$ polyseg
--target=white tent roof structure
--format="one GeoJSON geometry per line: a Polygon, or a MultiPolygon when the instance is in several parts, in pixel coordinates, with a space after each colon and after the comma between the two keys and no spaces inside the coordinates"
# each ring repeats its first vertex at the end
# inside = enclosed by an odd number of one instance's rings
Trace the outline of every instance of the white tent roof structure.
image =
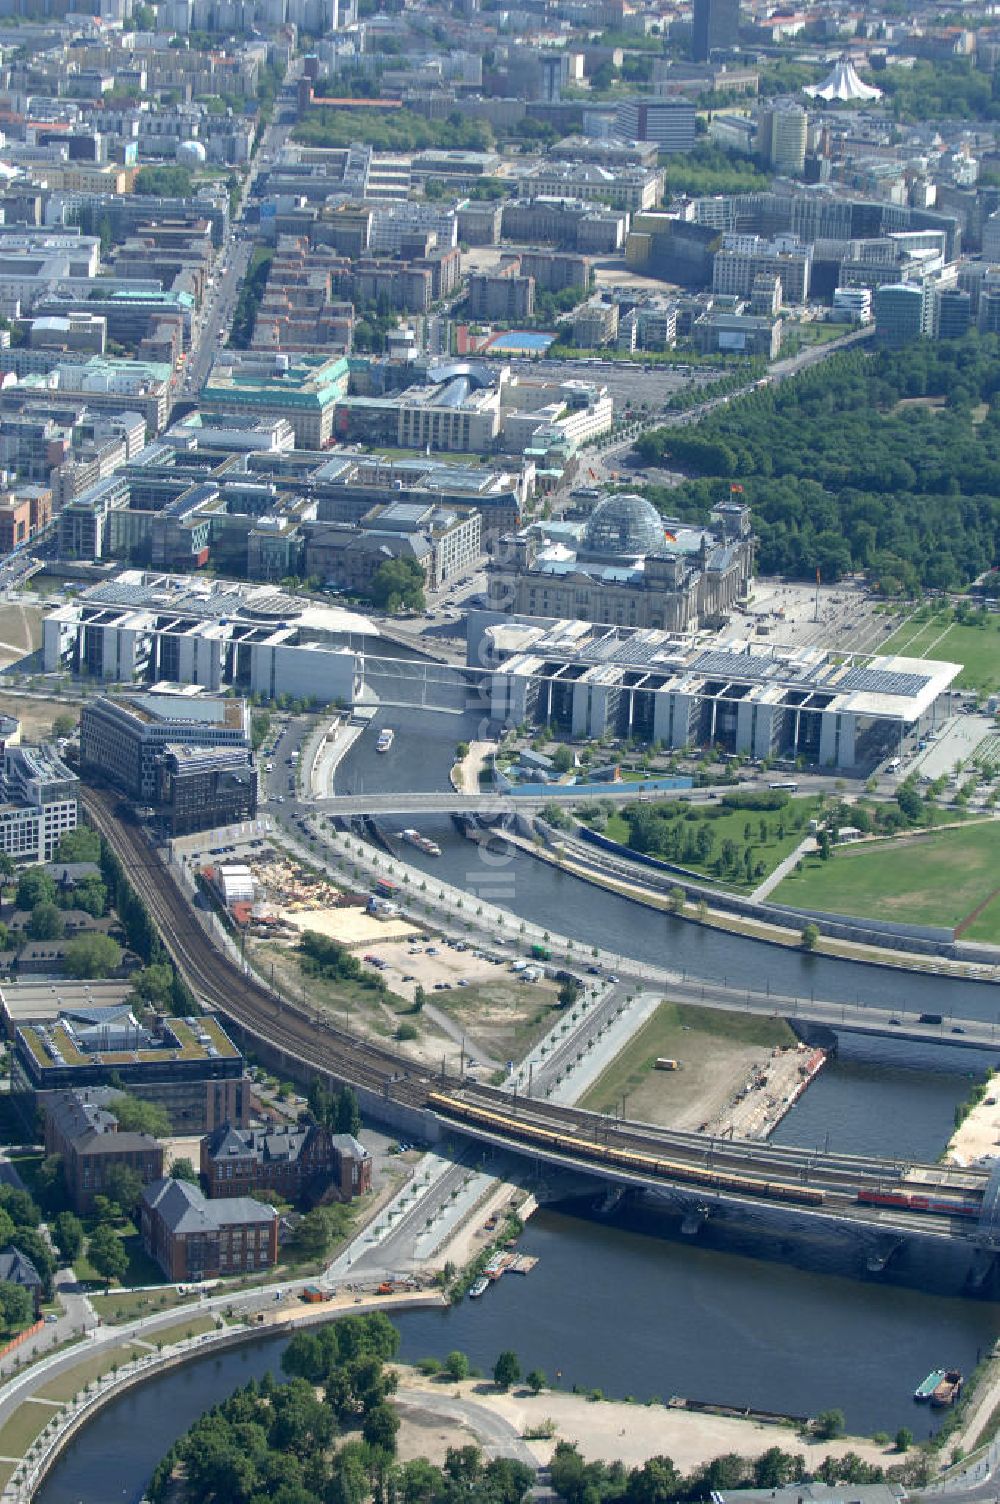
{"type": "Polygon", "coordinates": [[[853,63],[849,58],[842,57],[836,64],[826,79],[819,85],[806,86],[804,92],[812,97],[829,101],[860,102],[877,100],[882,97],[882,91],[863,82],[858,75],[853,63]]]}

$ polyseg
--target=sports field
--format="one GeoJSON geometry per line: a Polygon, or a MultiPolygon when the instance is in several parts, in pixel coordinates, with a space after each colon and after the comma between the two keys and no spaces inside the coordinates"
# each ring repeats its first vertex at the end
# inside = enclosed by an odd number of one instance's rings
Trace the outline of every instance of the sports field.
{"type": "Polygon", "coordinates": [[[990,616],[982,626],[963,626],[952,623],[948,614],[935,616],[928,621],[906,623],[879,647],[879,654],[891,653],[961,663],[964,670],[955,682],[957,687],[988,693],[1000,690],[1000,616],[990,616]]]}
{"type": "Polygon", "coordinates": [[[959,938],[1000,943],[1000,821],[989,820],[921,835],[905,836],[888,841],[837,848],[828,862],[809,857],[799,875],[789,875],[772,895],[775,901],[809,909],[954,929],[959,938]]]}

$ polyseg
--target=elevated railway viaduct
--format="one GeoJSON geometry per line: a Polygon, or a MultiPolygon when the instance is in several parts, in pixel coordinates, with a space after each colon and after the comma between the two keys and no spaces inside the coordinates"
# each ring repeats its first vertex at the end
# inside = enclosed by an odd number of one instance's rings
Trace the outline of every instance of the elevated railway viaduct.
{"type": "Polygon", "coordinates": [[[145,831],[113,795],[87,788],[83,796],[89,818],[116,853],[153,918],[174,961],[198,999],[225,1016],[243,1045],[285,1073],[306,1082],[318,1073],[355,1088],[363,1111],[397,1130],[435,1143],[456,1135],[517,1152],[534,1162],[691,1204],[705,1218],[715,1206],[736,1205],[781,1213],[783,1220],[807,1217],[835,1221],[889,1252],[909,1237],[963,1240],[981,1259],[1000,1247],[1000,1172],[817,1152],[750,1141],[714,1139],[532,1100],[430,1072],[381,1044],[361,1039],[280,995],[228,957],[205,932],[145,831]]]}

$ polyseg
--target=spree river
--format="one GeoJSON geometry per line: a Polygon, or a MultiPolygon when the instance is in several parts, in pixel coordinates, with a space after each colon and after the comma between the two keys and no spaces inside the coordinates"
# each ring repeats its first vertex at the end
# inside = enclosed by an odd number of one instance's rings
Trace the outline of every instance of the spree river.
{"type": "MultiPolygon", "coordinates": [[[[539,1366],[566,1387],[599,1388],[612,1397],[682,1395],[799,1415],[840,1406],[853,1430],[869,1433],[907,1425],[919,1436],[928,1434],[938,1417],[912,1401],[913,1387],[935,1366],[956,1366],[967,1373],[1000,1333],[1000,1303],[959,1296],[964,1263],[947,1253],[906,1252],[880,1277],[865,1276],[864,1249],[842,1240],[804,1244],[749,1226],[736,1231],[708,1223],[694,1242],[681,1237],[675,1220],[642,1206],[621,1210],[605,1221],[584,1201],[567,1212],[541,1211],[528,1224],[521,1246],[540,1260],[526,1280],[508,1275],[476,1303],[397,1315],[405,1359],[463,1349],[474,1364],[488,1371],[501,1347],[515,1347],[524,1368],[539,1366]]],[[[515,853],[501,870],[511,874],[504,895],[485,895],[551,929],[644,959],[756,988],[795,993],[994,1018],[997,989],[811,958],[663,918],[515,853]]],[[[779,1142],[926,1159],[936,1158],[950,1134],[955,1107],[990,1061],[990,1054],[848,1038],[841,1050],[779,1126],[779,1142]]],[[[278,1368],[286,1338],[272,1337],[190,1363],[111,1403],[69,1448],[39,1494],[40,1504],[136,1504],[157,1460],[199,1414],[251,1377],[278,1368]]],[[[394,747],[374,768],[367,731],[337,770],[338,792],[357,791],[376,776],[380,789],[445,788],[454,744],[475,735],[480,716],[381,711],[377,723],[397,729],[394,747]]],[[[407,860],[475,891],[484,875],[495,884],[495,872],[445,819],[420,823],[443,846],[439,861],[407,849],[407,860]]]]}
{"type": "MultiPolygon", "coordinates": [[[[916,1011],[930,1011],[1000,1022],[1000,987],[874,967],[773,946],[652,911],[549,866],[498,840],[487,855],[457,831],[449,817],[421,816],[420,829],[442,846],[441,858],[433,858],[407,846],[405,861],[554,932],[643,961],[765,993],[768,988],[777,993],[916,1011]]],[[[388,708],[379,711],[373,726],[349,750],[336,772],[335,792],[446,790],[456,743],[476,736],[481,724],[478,713],[449,714],[388,708]],[[376,757],[371,750],[380,727],[391,725],[397,734],[389,753],[376,757]]]]}
{"type": "MultiPolygon", "coordinates": [[[[933,1367],[949,1365],[968,1372],[1000,1332],[1000,1303],[958,1296],[962,1269],[950,1256],[915,1252],[881,1277],[865,1277],[863,1249],[843,1242],[774,1245],[774,1232],[705,1228],[694,1243],[680,1236],[675,1221],[639,1207],[602,1221],[589,1203],[578,1203],[572,1213],[541,1210],[528,1224],[520,1246],[540,1259],[528,1278],[506,1277],[481,1300],[446,1310],[398,1314],[405,1359],[461,1349],[486,1372],[502,1347],[514,1347],[524,1368],[539,1366],[566,1387],[601,1388],[608,1396],[667,1397],[676,1394],[796,1414],[840,1406],[851,1428],[865,1433],[907,1425],[919,1436],[928,1434],[939,1417],[911,1400],[913,1388],[933,1367]]],[[[888,1124],[894,1153],[932,1159],[948,1139],[955,1105],[966,1095],[975,1054],[961,1057],[964,1071],[944,1070],[928,1051],[894,1042],[850,1041],[785,1119],[777,1135],[782,1142],[866,1152],[885,1150],[888,1124]]],[[[249,1378],[278,1367],[286,1339],[272,1336],[216,1357],[201,1358],[114,1401],[71,1445],[39,1494],[40,1504],[135,1504],[158,1458],[198,1415],[249,1378]]]]}

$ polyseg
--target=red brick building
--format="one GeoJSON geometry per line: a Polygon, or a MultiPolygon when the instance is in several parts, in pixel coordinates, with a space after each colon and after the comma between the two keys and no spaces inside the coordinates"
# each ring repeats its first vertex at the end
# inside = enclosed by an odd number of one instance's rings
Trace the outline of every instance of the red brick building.
{"type": "Polygon", "coordinates": [[[270,1190],[292,1202],[308,1196],[318,1199],[333,1187],[341,1201],[348,1201],[371,1189],[371,1156],[352,1134],[334,1134],[320,1124],[241,1129],[226,1124],[201,1140],[200,1167],[211,1198],[241,1197],[260,1190],[270,1190]]]}
{"type": "Polygon", "coordinates": [[[75,1211],[85,1214],[92,1210],[95,1196],[108,1193],[108,1176],[113,1167],[122,1166],[137,1172],[145,1185],[163,1176],[163,1148],[156,1138],[144,1133],[120,1131],[116,1116],[102,1104],[111,1094],[105,1089],[94,1091],[65,1091],[44,1096],[45,1140],[46,1153],[61,1155],[66,1189],[75,1211]]]}
{"type": "Polygon", "coordinates": [[[144,1249],[159,1265],[170,1281],[198,1280],[236,1274],[261,1272],[274,1266],[277,1260],[278,1217],[274,1210],[245,1196],[211,1203],[195,1185],[175,1179],[161,1179],[146,1188],[140,1207],[140,1224],[144,1249]]]}

